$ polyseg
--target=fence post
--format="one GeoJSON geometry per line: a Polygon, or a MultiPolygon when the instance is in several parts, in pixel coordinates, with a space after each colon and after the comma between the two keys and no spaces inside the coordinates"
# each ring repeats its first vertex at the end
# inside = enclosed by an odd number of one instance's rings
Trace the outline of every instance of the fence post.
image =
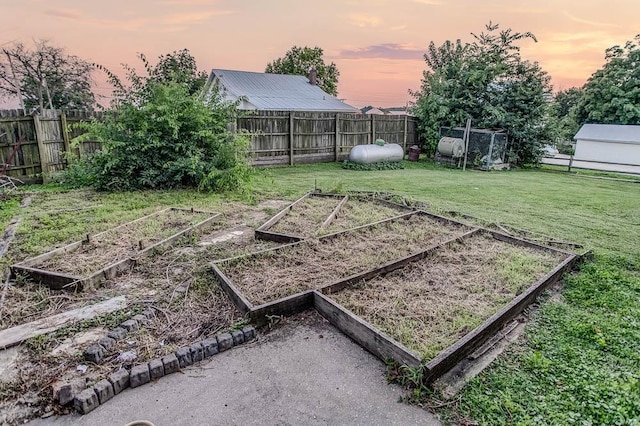
{"type": "Polygon", "coordinates": [[[65,112],[62,112],[60,116],[61,129],[63,138],[65,152],[66,152],[65,160],[68,164],[67,157],[71,154],[70,145],[70,139],[68,131],[68,127],[65,112]]]}
{"type": "Polygon", "coordinates": [[[403,149],[406,154],[407,151],[407,147],[408,127],[408,117],[405,113],[404,120],[404,124],[403,143],[403,149]]]}
{"type": "Polygon", "coordinates": [[[371,143],[375,143],[376,139],[375,120],[375,114],[371,114],[371,134],[372,138],[371,143]]]}
{"type": "Polygon", "coordinates": [[[334,149],[335,157],[335,162],[339,162],[339,153],[340,145],[339,141],[340,137],[339,126],[339,113],[336,113],[335,120],[335,145],[334,149]]]}
{"type": "Polygon", "coordinates": [[[48,161],[45,148],[43,141],[43,136],[42,132],[40,119],[38,114],[33,114],[33,121],[40,162],[41,171],[43,183],[47,183],[49,180],[48,176],[49,172],[48,161]]]}
{"type": "Polygon", "coordinates": [[[568,167],[568,172],[571,172],[573,161],[574,156],[573,153],[570,157],[570,159],[568,167]]]}
{"type": "Polygon", "coordinates": [[[294,115],[293,111],[289,111],[289,154],[290,158],[289,161],[289,165],[294,165],[294,115]]]}

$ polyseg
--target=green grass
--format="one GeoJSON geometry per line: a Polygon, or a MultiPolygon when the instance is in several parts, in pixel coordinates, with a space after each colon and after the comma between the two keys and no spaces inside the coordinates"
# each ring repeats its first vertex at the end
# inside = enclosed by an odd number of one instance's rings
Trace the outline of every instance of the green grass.
{"type": "MultiPolygon", "coordinates": [[[[364,171],[344,170],[340,164],[325,164],[260,170],[254,182],[255,199],[294,198],[317,187],[326,192],[354,190],[390,191],[428,203],[434,211],[455,211],[585,245],[595,252],[594,261],[584,266],[580,272],[567,277],[562,296],[546,301],[528,326],[525,336],[463,390],[458,403],[440,411],[445,418],[460,419],[469,418],[484,424],[640,424],[640,228],[640,186],[636,183],[586,178],[579,175],[551,172],[545,169],[487,172],[452,170],[422,162],[405,164],[405,170],[364,171]]],[[[224,210],[230,200],[219,196],[188,191],[162,191],[115,194],[96,194],[90,191],[72,192],[63,196],[58,186],[31,189],[44,190],[49,195],[26,209],[16,242],[0,266],[13,259],[44,252],[61,243],[76,240],[88,232],[98,232],[161,207],[169,205],[224,210]],[[79,206],[86,201],[93,209],[56,214],[55,210],[79,206]]],[[[18,210],[17,201],[12,200],[0,207],[0,223],[5,225],[18,210]]],[[[518,273],[505,270],[505,274],[518,273]]]]}
{"type": "MultiPolygon", "coordinates": [[[[464,421],[471,419],[483,425],[506,424],[593,425],[640,424],[640,272],[640,184],[629,182],[585,178],[580,175],[554,173],[541,169],[489,173],[446,169],[430,164],[408,164],[405,170],[367,172],[342,170],[337,163],[266,170],[258,184],[263,193],[298,194],[318,186],[324,191],[366,190],[393,191],[427,203],[437,211],[458,211],[487,220],[511,225],[561,239],[581,243],[595,252],[594,260],[567,278],[561,296],[546,301],[528,326],[524,336],[486,370],[463,389],[458,403],[438,409],[445,420],[464,421]]],[[[425,397],[418,392],[411,399],[425,397]]]]}
{"type": "Polygon", "coordinates": [[[583,244],[602,253],[636,253],[640,247],[637,230],[640,225],[640,184],[581,178],[571,175],[563,175],[535,170],[517,170],[502,172],[463,171],[422,163],[406,163],[405,170],[377,171],[360,171],[342,170],[340,163],[333,163],[262,170],[254,185],[261,196],[275,195],[292,197],[313,189],[316,185],[325,192],[357,190],[392,191],[427,203],[437,211],[458,211],[484,219],[512,225],[532,231],[583,244]]]}

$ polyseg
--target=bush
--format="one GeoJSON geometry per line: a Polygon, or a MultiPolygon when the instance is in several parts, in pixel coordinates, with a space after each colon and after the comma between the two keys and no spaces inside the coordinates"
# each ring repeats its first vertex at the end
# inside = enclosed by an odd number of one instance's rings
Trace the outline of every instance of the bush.
{"type": "Polygon", "coordinates": [[[84,164],[83,170],[91,175],[90,183],[99,190],[113,190],[162,189],[184,187],[196,187],[202,190],[229,191],[243,191],[250,184],[251,170],[248,161],[248,137],[231,133],[226,129],[235,113],[235,107],[222,103],[217,97],[206,101],[196,95],[191,95],[184,86],[177,83],[163,84],[149,84],[142,102],[124,101],[106,113],[101,121],[94,120],[86,126],[88,131],[82,138],[97,140],[102,143],[102,149],[84,164]]]}

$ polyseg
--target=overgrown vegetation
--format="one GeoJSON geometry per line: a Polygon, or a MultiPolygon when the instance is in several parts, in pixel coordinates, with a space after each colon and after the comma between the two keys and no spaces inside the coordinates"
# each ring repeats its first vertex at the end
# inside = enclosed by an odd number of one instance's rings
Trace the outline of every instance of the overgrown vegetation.
{"type": "Polygon", "coordinates": [[[204,97],[200,91],[204,76],[198,73],[193,58],[184,51],[160,57],[159,65],[153,66],[140,54],[147,76],[138,75],[133,68],[126,66],[128,85],[124,84],[116,75],[106,72],[115,88],[112,106],[103,117],[85,125],[86,133],[77,140],[99,140],[103,147],[90,159],[72,165],[62,179],[71,186],[91,185],[100,190],[119,191],[189,187],[207,191],[227,191],[248,192],[252,171],[248,159],[248,136],[229,132],[228,127],[236,113],[235,106],[224,102],[215,92],[204,97]]]}
{"type": "Polygon", "coordinates": [[[427,143],[427,152],[434,152],[438,141],[439,126],[464,126],[467,119],[472,119],[474,127],[506,129],[509,134],[511,151],[509,155],[509,162],[520,164],[537,163],[540,157],[541,143],[552,139],[548,133],[549,127],[545,125],[548,105],[544,97],[551,94],[550,76],[536,63],[521,58],[519,42],[527,39],[537,41],[534,34],[514,32],[510,29],[500,30],[498,25],[488,23],[486,30],[478,35],[472,33],[474,40],[470,43],[448,41],[437,47],[434,42],[430,43],[425,59],[428,68],[424,73],[421,90],[413,95],[417,96],[414,112],[420,119],[420,129],[427,143]]]}

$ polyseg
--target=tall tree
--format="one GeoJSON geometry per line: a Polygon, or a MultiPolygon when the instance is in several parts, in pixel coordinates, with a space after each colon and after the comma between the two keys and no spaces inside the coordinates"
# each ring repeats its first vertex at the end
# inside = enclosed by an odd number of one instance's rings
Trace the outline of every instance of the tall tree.
{"type": "Polygon", "coordinates": [[[421,89],[414,94],[416,101],[414,112],[420,119],[420,129],[433,150],[436,146],[439,126],[461,126],[470,117],[476,127],[503,128],[509,132],[512,150],[510,161],[520,163],[530,163],[538,160],[541,142],[550,139],[547,119],[549,106],[546,100],[551,91],[550,78],[540,67],[538,63],[521,59],[518,42],[527,39],[536,40],[534,34],[514,32],[510,29],[500,30],[499,25],[490,23],[480,35],[472,33],[473,41],[469,43],[447,41],[440,46],[430,43],[427,52],[424,56],[427,68],[424,72],[421,89]]]}
{"type": "Polygon", "coordinates": [[[337,95],[337,86],[340,73],[335,63],[326,64],[323,58],[323,49],[317,46],[313,48],[293,46],[282,58],[278,58],[266,65],[265,73],[286,74],[291,74],[308,76],[311,69],[315,69],[317,74],[317,84],[326,92],[335,96],[337,95]]]}
{"type": "Polygon", "coordinates": [[[152,64],[143,53],[139,53],[138,57],[142,63],[145,72],[141,75],[134,67],[124,64],[127,83],[125,84],[116,74],[104,67],[97,67],[106,73],[109,81],[114,87],[114,102],[117,104],[125,101],[141,104],[147,96],[151,96],[151,90],[156,85],[174,83],[185,88],[188,94],[192,95],[200,92],[206,82],[208,75],[205,71],[198,71],[196,60],[191,54],[187,48],[159,56],[156,65],[152,64]]]}
{"type": "Polygon", "coordinates": [[[64,48],[51,45],[47,40],[35,41],[34,48],[29,48],[19,41],[13,44],[3,48],[0,55],[0,96],[9,97],[17,97],[26,109],[63,108],[77,109],[90,108],[94,105],[95,99],[91,88],[92,84],[91,74],[94,66],[76,56],[67,54],[64,48]]]}
{"type": "Polygon", "coordinates": [[[555,137],[557,143],[565,143],[572,140],[573,136],[577,133],[579,126],[576,116],[577,107],[581,101],[583,90],[580,88],[573,87],[566,90],[562,90],[557,92],[554,99],[551,112],[551,125],[555,127],[554,131],[555,137]]]}
{"type": "Polygon", "coordinates": [[[623,46],[617,45],[607,49],[605,55],[606,62],[603,67],[591,76],[583,88],[583,95],[577,108],[577,119],[579,123],[592,122],[606,124],[640,124],[640,34],[623,46]]]}

